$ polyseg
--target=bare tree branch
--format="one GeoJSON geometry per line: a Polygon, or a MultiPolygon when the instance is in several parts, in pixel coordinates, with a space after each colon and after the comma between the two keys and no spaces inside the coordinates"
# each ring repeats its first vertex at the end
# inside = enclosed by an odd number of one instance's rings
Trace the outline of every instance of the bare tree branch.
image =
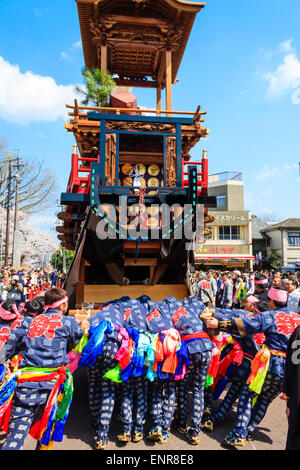
{"type": "MultiPolygon", "coordinates": [[[[11,185],[11,199],[15,198],[16,190],[16,177],[18,172],[19,181],[18,200],[20,211],[28,213],[34,213],[44,209],[51,207],[56,199],[57,191],[56,179],[52,172],[44,167],[44,163],[37,160],[27,160],[20,158],[20,164],[19,171],[13,166],[12,175],[14,178],[11,185]]],[[[0,205],[4,205],[7,201],[7,187],[8,163],[6,162],[0,164],[0,205]]]]}

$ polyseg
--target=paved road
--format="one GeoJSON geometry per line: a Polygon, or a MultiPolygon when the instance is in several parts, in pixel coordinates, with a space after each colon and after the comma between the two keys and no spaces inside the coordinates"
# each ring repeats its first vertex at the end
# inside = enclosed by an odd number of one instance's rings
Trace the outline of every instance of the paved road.
{"type": "MultiPolygon", "coordinates": [[[[87,404],[87,382],[85,372],[82,368],[75,372],[74,381],[75,391],[69,417],[65,427],[64,443],[55,444],[55,450],[93,450],[93,441],[89,421],[89,414],[87,404]]],[[[172,431],[170,440],[164,445],[155,444],[145,439],[139,443],[130,443],[124,446],[118,443],[116,437],[118,430],[118,425],[115,419],[111,430],[109,447],[107,449],[111,451],[126,450],[130,451],[135,450],[153,450],[157,451],[180,450],[188,451],[195,450],[224,450],[220,444],[225,434],[233,428],[236,408],[234,407],[227,420],[210,434],[202,433],[202,440],[200,445],[196,447],[189,445],[183,436],[172,431]]],[[[254,434],[255,441],[251,442],[244,448],[237,448],[240,450],[284,450],[287,431],[287,423],[285,415],[285,403],[279,396],[270,406],[264,419],[254,434]]],[[[31,450],[35,448],[35,441],[29,437],[25,444],[24,450],[31,450]]]]}

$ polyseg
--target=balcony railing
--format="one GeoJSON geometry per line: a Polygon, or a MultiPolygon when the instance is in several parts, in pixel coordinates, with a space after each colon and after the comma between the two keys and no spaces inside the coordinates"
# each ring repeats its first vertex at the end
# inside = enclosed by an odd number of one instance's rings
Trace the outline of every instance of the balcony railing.
{"type": "Polygon", "coordinates": [[[206,122],[202,117],[208,113],[205,111],[200,111],[200,106],[198,106],[195,112],[183,111],[164,110],[156,109],[141,109],[110,107],[99,107],[79,106],[75,100],[75,105],[66,105],[67,108],[73,110],[67,114],[74,117],[79,116],[85,116],[87,111],[98,111],[104,113],[119,114],[144,115],[152,115],[157,117],[161,117],[163,115],[170,117],[179,115],[193,117],[194,122],[206,122]]]}
{"type": "Polygon", "coordinates": [[[209,175],[208,178],[208,183],[210,184],[228,181],[243,181],[242,173],[238,172],[228,171],[229,172],[225,172],[209,175]]]}

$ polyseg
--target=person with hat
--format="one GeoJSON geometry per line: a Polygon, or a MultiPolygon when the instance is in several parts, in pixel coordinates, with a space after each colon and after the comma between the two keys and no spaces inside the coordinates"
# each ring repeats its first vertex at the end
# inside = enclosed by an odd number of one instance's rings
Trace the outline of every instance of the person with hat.
{"type": "Polygon", "coordinates": [[[95,450],[103,450],[108,446],[111,421],[116,401],[116,395],[118,382],[104,376],[116,367],[118,363],[115,358],[122,343],[123,327],[123,317],[128,307],[129,297],[125,296],[102,305],[100,309],[88,318],[89,328],[89,341],[84,349],[78,365],[80,367],[86,367],[88,379],[88,403],[95,450]],[[102,352],[93,354],[93,349],[91,346],[97,337],[102,338],[102,352]],[[99,337],[99,332],[102,333],[99,337]]]}
{"type": "Polygon", "coordinates": [[[61,289],[53,288],[45,293],[45,312],[25,320],[29,323],[27,331],[22,340],[22,359],[19,365],[19,372],[16,387],[14,391],[9,422],[7,439],[1,450],[22,450],[28,432],[46,447],[54,440],[54,431],[58,425],[60,430],[56,439],[62,439],[63,426],[67,416],[72,396],[72,376],[66,367],[69,361],[67,355],[69,344],[76,345],[85,333],[73,316],[66,316],[68,309],[68,297],[67,292],[61,289]],[[55,411],[55,403],[59,403],[59,394],[61,394],[65,407],[63,415],[56,420],[57,415],[50,410],[55,411]],[[42,418],[31,428],[32,422],[38,407],[45,405],[42,418]]]}
{"type": "MultiPolygon", "coordinates": [[[[150,409],[151,427],[149,432],[147,438],[160,444],[164,444],[169,440],[171,425],[175,410],[176,396],[175,370],[171,372],[170,367],[165,368],[166,352],[172,350],[169,359],[173,356],[176,344],[180,341],[180,336],[174,328],[173,314],[182,303],[177,302],[175,298],[171,296],[157,302],[149,302],[148,306],[148,312],[146,318],[147,331],[152,337],[146,360],[149,365],[147,373],[147,377],[150,382],[149,386],[150,394],[150,409]],[[167,347],[171,344],[173,347],[167,347]]],[[[172,364],[167,364],[172,367],[172,364]]]]}
{"type": "Polygon", "coordinates": [[[56,287],[56,286],[58,282],[58,274],[56,270],[55,270],[51,273],[50,277],[51,283],[51,288],[56,287]]]}
{"type": "MultiPolygon", "coordinates": [[[[265,339],[264,335],[249,335],[243,338],[238,335],[232,334],[227,340],[228,344],[231,348],[227,347],[227,354],[221,358],[217,380],[214,386],[214,400],[218,399],[230,380],[231,384],[223,400],[216,410],[208,416],[206,416],[202,425],[202,430],[211,432],[215,425],[223,421],[230,411],[234,403],[237,399],[243,386],[251,372],[251,364],[254,357],[263,344],[265,339]]],[[[215,318],[222,320],[230,320],[231,317],[236,317],[253,316],[268,310],[268,304],[251,294],[244,300],[244,310],[233,309],[231,312],[226,314],[215,311],[215,318]]]]}
{"type": "Polygon", "coordinates": [[[18,307],[21,302],[24,288],[22,284],[19,281],[19,276],[15,274],[12,278],[11,282],[8,284],[6,288],[7,292],[7,300],[14,300],[16,303],[18,307]]]}
{"type": "Polygon", "coordinates": [[[36,298],[34,299],[26,302],[22,311],[22,313],[26,316],[30,317],[34,317],[44,312],[44,306],[43,308],[44,302],[40,299],[42,298],[36,298]]]}
{"type": "Polygon", "coordinates": [[[200,272],[197,278],[196,291],[196,293],[199,299],[205,306],[212,305],[214,302],[213,296],[211,290],[211,286],[210,281],[205,274],[205,273],[200,272]]]}
{"type": "MultiPolygon", "coordinates": [[[[148,346],[150,346],[150,336],[146,332],[147,328],[146,319],[148,311],[148,304],[152,305],[151,299],[147,295],[134,299],[129,300],[123,314],[123,328],[127,330],[128,335],[128,339],[134,347],[132,359],[129,363],[126,372],[126,368],[122,370],[120,377],[123,381],[120,385],[120,411],[121,431],[118,435],[118,441],[126,443],[130,441],[137,442],[141,441],[144,436],[144,426],[146,421],[147,407],[148,380],[146,378],[146,370],[144,364],[148,346]]],[[[122,359],[120,351],[116,355],[122,359]]]]}
{"type": "Polygon", "coordinates": [[[238,406],[236,424],[234,430],[225,437],[224,444],[231,446],[244,446],[252,433],[264,417],[269,405],[281,392],[284,374],[286,353],[288,342],[292,334],[300,324],[300,315],[289,310],[287,306],[288,296],[287,292],[281,286],[274,286],[269,290],[268,295],[269,310],[254,316],[242,316],[225,320],[219,320],[215,318],[207,319],[206,324],[208,328],[215,328],[233,334],[238,334],[242,337],[259,333],[265,333],[265,346],[259,350],[252,362],[251,373],[241,391],[238,406]],[[253,399],[256,404],[253,406],[253,399]]]}
{"type": "Polygon", "coordinates": [[[0,304],[0,364],[3,364],[10,359],[22,349],[22,339],[26,333],[29,327],[29,322],[25,320],[24,316],[20,314],[15,301],[11,300],[7,300],[6,302],[0,304]]]}
{"type": "Polygon", "coordinates": [[[267,301],[268,303],[268,292],[269,288],[267,275],[259,274],[255,276],[255,282],[254,280],[255,286],[254,296],[259,297],[260,300],[267,301]]]}
{"type": "Polygon", "coordinates": [[[211,362],[213,351],[215,347],[214,343],[199,315],[207,307],[195,296],[190,296],[183,300],[172,316],[174,327],[180,335],[181,341],[181,347],[180,349],[182,356],[187,356],[188,360],[186,368],[186,372],[182,379],[178,383],[178,404],[176,424],[177,431],[185,435],[188,441],[192,445],[199,445],[201,437],[201,425],[205,404],[205,387],[211,362]],[[190,389],[192,393],[191,408],[189,412],[189,400],[187,399],[190,389]]]}

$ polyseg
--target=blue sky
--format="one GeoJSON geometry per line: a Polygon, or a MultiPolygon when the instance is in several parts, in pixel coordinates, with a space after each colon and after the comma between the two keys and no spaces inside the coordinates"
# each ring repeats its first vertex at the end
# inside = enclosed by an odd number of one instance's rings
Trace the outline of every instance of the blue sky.
{"type": "MultiPolygon", "coordinates": [[[[209,137],[198,144],[192,151],[193,159],[199,159],[205,147],[208,151],[210,173],[225,171],[241,171],[244,177],[246,209],[258,215],[268,212],[276,215],[278,219],[300,217],[298,200],[299,188],[300,134],[299,130],[300,94],[300,0],[226,0],[207,0],[206,6],[197,17],[178,76],[180,81],[173,89],[173,109],[194,111],[199,103],[207,113],[206,124],[210,131],[209,137]]],[[[70,158],[74,138],[64,128],[66,110],[64,105],[74,100],[73,84],[82,83],[81,69],[84,65],[75,0],[0,0],[0,137],[6,140],[8,149],[20,149],[21,154],[28,158],[36,158],[45,162],[45,166],[53,171],[57,177],[59,193],[65,190],[70,170],[70,158]]],[[[134,89],[139,104],[152,109],[155,104],[155,91],[134,89]]]]}

